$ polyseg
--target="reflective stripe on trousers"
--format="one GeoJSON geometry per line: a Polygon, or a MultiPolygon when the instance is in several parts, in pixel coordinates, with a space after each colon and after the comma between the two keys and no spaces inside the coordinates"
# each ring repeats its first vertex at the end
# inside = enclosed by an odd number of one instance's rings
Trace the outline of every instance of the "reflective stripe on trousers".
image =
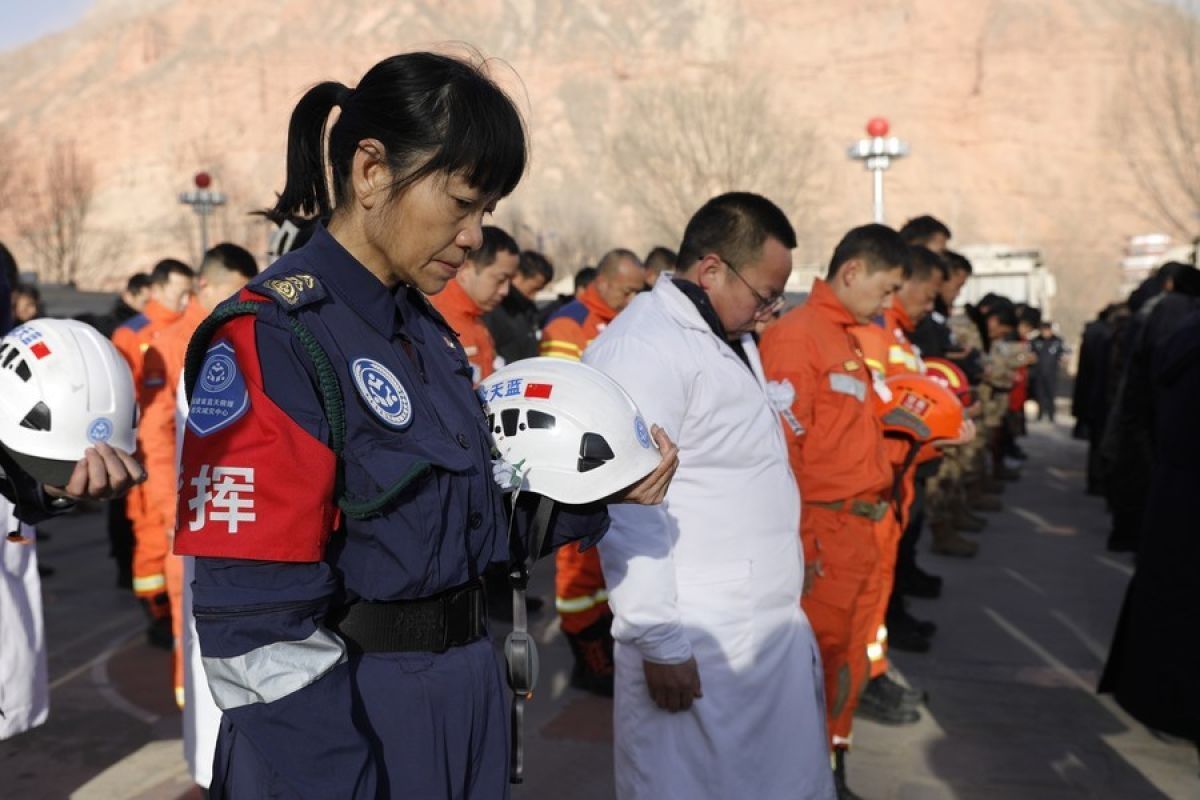
{"type": "Polygon", "coordinates": [[[600,604],[608,601],[608,595],[606,589],[602,588],[590,596],[570,598],[556,597],[556,610],[560,613],[579,613],[590,609],[600,604]]]}
{"type": "Polygon", "coordinates": [[[218,707],[227,710],[255,703],[269,703],[280,699],[313,683],[335,667],[347,660],[345,644],[332,632],[318,627],[306,640],[291,642],[275,642],[255,649],[241,655],[225,658],[203,656],[202,661],[212,695],[218,707]]]}

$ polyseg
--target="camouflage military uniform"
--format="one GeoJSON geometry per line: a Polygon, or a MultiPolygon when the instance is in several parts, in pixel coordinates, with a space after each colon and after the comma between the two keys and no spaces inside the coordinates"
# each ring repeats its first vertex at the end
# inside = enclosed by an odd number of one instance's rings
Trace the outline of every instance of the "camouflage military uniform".
{"type": "MultiPolygon", "coordinates": [[[[980,448],[981,429],[975,440],[966,445],[942,448],[943,458],[937,473],[926,482],[926,510],[934,542],[934,551],[950,555],[973,556],[978,545],[953,533],[961,513],[966,511],[966,484],[968,476],[976,472],[975,465],[980,448]]],[[[957,315],[948,322],[954,344],[962,350],[982,349],[977,328],[965,316],[957,315]]]]}

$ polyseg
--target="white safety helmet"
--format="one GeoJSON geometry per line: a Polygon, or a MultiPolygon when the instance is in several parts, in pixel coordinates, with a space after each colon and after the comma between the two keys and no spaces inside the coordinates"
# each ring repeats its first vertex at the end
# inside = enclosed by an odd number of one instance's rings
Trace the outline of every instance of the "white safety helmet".
{"type": "Polygon", "coordinates": [[[136,406],[132,377],[126,362],[109,340],[89,325],[72,320],[38,319],[15,328],[0,341],[0,444],[19,466],[38,481],[54,486],[64,486],[87,448],[100,441],[130,453],[135,450],[136,406]]]}
{"type": "Polygon", "coordinates": [[[613,380],[594,368],[578,362],[553,358],[534,358],[515,362],[493,373],[477,390],[486,406],[492,439],[503,460],[522,471],[527,490],[567,504],[583,504],[598,501],[636,483],[654,470],[661,460],[647,425],[631,397],[613,380]]]}

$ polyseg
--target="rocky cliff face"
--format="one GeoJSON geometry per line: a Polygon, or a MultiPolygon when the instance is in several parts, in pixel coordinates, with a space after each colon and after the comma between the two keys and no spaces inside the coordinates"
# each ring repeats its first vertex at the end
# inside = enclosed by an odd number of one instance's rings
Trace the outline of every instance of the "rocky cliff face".
{"type": "MultiPolygon", "coordinates": [[[[196,257],[196,221],[175,199],[199,168],[210,171],[231,202],[213,219],[213,239],[232,238],[262,252],[266,231],[245,213],[269,203],[282,182],[287,117],[305,88],[328,77],[351,84],[377,59],[405,50],[464,40],[499,60],[495,71],[527,111],[534,158],[528,178],[496,215],[528,244],[538,242],[568,267],[611,246],[677,245],[678,234],[646,213],[656,188],[675,183],[627,155],[638,136],[677,136],[681,127],[731,138],[753,135],[798,159],[788,142],[804,138],[806,162],[788,176],[804,176],[804,189],[784,199],[804,236],[799,260],[822,261],[845,228],[866,221],[870,212],[870,177],[844,153],[869,116],[884,115],[914,150],[886,178],[889,223],[928,211],[949,222],[958,243],[999,242],[1042,249],[1060,284],[1059,310],[1070,324],[1107,299],[1120,281],[1116,265],[1125,236],[1152,227],[1111,133],[1111,116],[1126,72],[1132,32],[1160,7],[1117,0],[998,0],[955,4],[926,0],[667,2],[541,0],[373,1],[253,0],[216,4],[198,0],[104,0],[72,29],[0,55],[0,129],[8,138],[0,156],[17,170],[0,212],[0,236],[25,257],[13,214],[54,142],[70,141],[96,174],[82,284],[109,287],[162,256],[196,257]],[[732,118],[681,117],[669,99],[719,84],[732,118]],[[763,103],[739,106],[738,85],[762,87],[763,103]]],[[[774,171],[756,169],[741,188],[788,192],[768,185],[774,171]]]]}

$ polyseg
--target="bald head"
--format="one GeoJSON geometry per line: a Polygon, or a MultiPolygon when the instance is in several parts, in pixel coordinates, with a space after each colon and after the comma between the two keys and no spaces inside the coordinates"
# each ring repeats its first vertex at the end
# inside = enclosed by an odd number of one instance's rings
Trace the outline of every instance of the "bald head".
{"type": "Polygon", "coordinates": [[[601,298],[609,307],[618,312],[625,308],[639,292],[645,288],[646,282],[645,268],[639,258],[631,251],[619,248],[610,251],[603,256],[598,265],[594,285],[601,298]]]}

